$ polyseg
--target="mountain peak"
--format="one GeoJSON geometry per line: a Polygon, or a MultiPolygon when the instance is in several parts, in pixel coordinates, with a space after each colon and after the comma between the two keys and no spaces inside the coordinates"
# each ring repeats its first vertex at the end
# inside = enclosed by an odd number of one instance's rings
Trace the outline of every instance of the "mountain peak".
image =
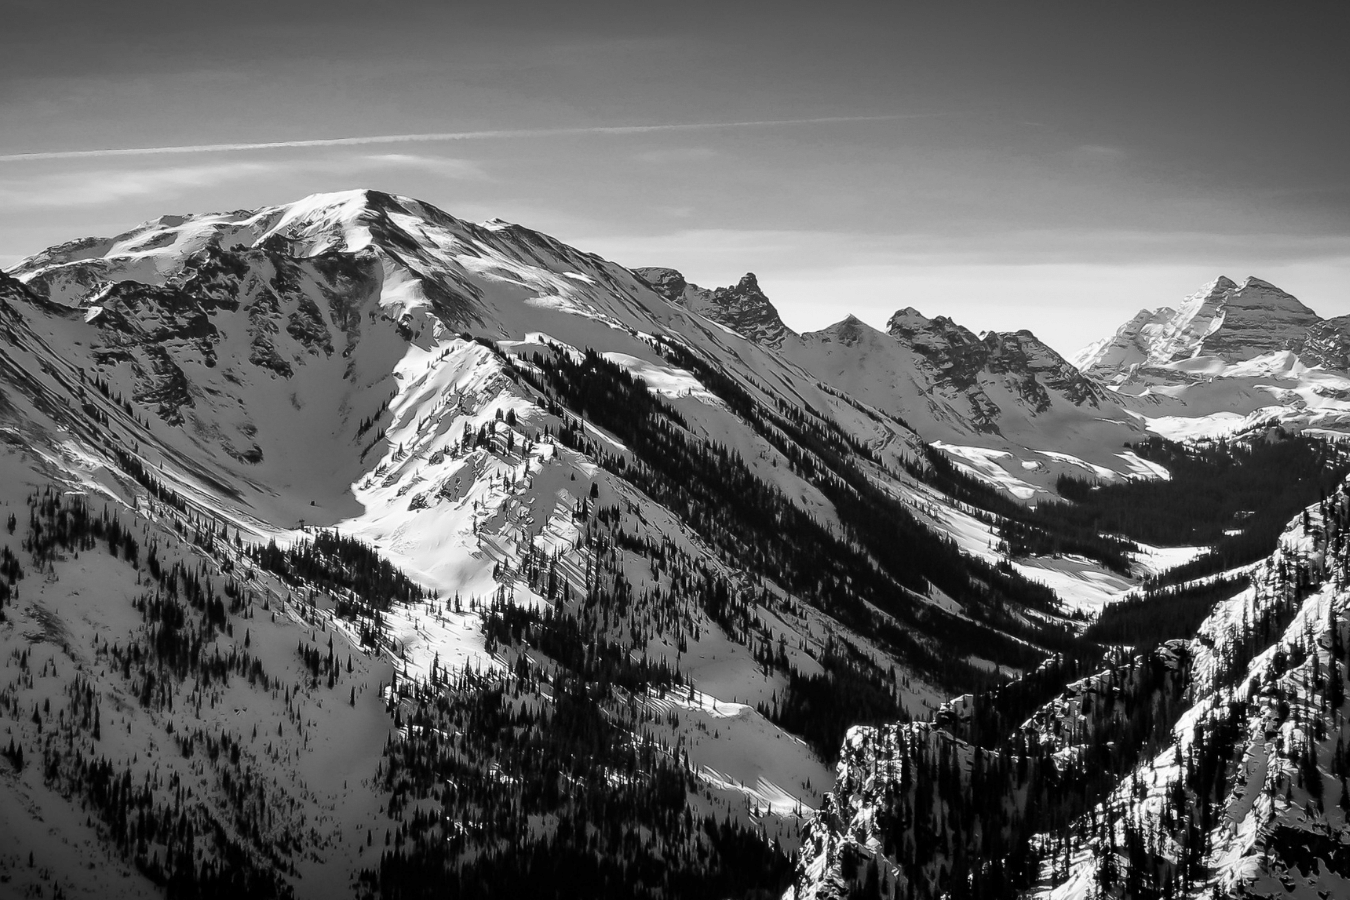
{"type": "Polygon", "coordinates": [[[397,199],[392,195],[366,188],[359,188],[330,192],[315,192],[283,206],[296,218],[326,213],[353,215],[359,214],[363,210],[386,207],[397,199]]]}
{"type": "Polygon", "coordinates": [[[1237,283],[1230,278],[1224,275],[1220,275],[1200,290],[1206,295],[1211,295],[1220,294],[1238,287],[1237,283]]]}
{"type": "Polygon", "coordinates": [[[849,313],[845,318],[809,335],[822,340],[826,343],[837,343],[852,347],[864,338],[872,328],[855,315],[849,313]]]}
{"type": "Polygon", "coordinates": [[[929,318],[913,307],[907,307],[894,313],[887,323],[887,333],[903,342],[911,342],[919,344],[957,344],[962,345],[976,342],[982,338],[944,314],[929,318]]]}
{"type": "Polygon", "coordinates": [[[680,304],[686,290],[689,286],[682,273],[672,268],[660,267],[639,267],[631,270],[636,276],[669,302],[680,304]]]}
{"type": "Polygon", "coordinates": [[[1216,357],[1228,363],[1242,362],[1268,353],[1291,349],[1301,345],[1310,329],[1321,319],[1292,295],[1252,275],[1240,284],[1222,275],[1186,298],[1177,308],[1145,309],[1121,326],[1111,338],[1094,343],[1075,354],[1074,361],[1083,371],[1107,377],[1117,376],[1135,367],[1156,367],[1197,357],[1216,357]]]}
{"type": "Polygon", "coordinates": [[[894,336],[899,332],[909,333],[927,328],[933,321],[911,306],[895,312],[887,322],[887,331],[894,336]]]}
{"type": "Polygon", "coordinates": [[[1248,276],[1240,286],[1236,286],[1228,302],[1230,306],[1243,306],[1251,308],[1261,308],[1273,311],[1284,310],[1302,316],[1310,316],[1316,318],[1316,314],[1302,303],[1293,295],[1269,282],[1253,276],[1248,276]]]}
{"type": "Polygon", "coordinates": [[[666,300],[692,310],[760,344],[775,348],[781,347],[783,340],[792,333],[762,290],[754,273],[748,272],[733,286],[709,290],[688,282],[682,273],[674,269],[663,267],[640,267],[631,271],[666,300]]]}

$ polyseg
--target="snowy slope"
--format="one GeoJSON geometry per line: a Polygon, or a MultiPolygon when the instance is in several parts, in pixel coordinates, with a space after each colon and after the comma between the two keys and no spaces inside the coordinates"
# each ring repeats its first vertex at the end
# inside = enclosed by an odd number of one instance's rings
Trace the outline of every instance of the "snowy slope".
{"type": "MultiPolygon", "coordinates": [[[[996,517],[941,493],[926,453],[935,444],[963,470],[1034,504],[1062,473],[1100,479],[1169,477],[1121,445],[1153,431],[1180,438],[1287,425],[1335,430],[1350,409],[1341,323],[1302,325],[1305,309],[1264,282],[1222,283],[1133,329],[1170,356],[1106,388],[1025,331],[976,335],[948,319],[901,309],[884,333],[853,318],[804,336],[787,329],[753,277],[709,292],[671,270],[629,269],[515,224],[465,222],[418,200],[354,190],[259,210],[160,218],[117,236],[55,246],[0,275],[0,445],[13,529],[0,533],[0,803],[24,813],[1,822],[0,885],[135,896],[176,879],[257,895],[370,895],[449,872],[504,886],[565,877],[628,885],[634,896],[741,895],[787,883],[787,853],[805,847],[796,870],[799,896],[830,896],[851,886],[935,893],[958,865],[995,894],[1013,883],[1062,897],[1119,874],[1089,861],[1140,832],[1111,813],[1168,781],[1167,755],[1231,699],[1248,703],[1238,730],[1256,734],[1255,705],[1288,702],[1328,754],[1339,722],[1319,706],[1331,657],[1275,665],[1274,635],[1305,644],[1340,607],[1340,513],[1328,508],[1292,530],[1252,591],[1217,612],[1196,640],[1090,671],[1073,640],[1084,614],[1123,597],[1141,578],[1204,548],[1142,548],[1128,577],[1074,555],[1006,559],[996,517]],[[990,701],[950,695],[1022,674],[990,701]],[[1289,319],[1274,338],[1253,323],[1276,307],[1289,319]],[[990,716],[1021,738],[996,741],[990,716]]],[[[1211,827],[1203,884],[1271,887],[1280,869],[1255,853],[1343,827],[1333,813],[1255,820],[1274,807],[1233,780],[1232,833],[1211,827]]],[[[1136,817],[1176,831],[1163,803],[1140,803],[1136,817]]],[[[1202,880],[1191,851],[1187,892],[1202,880]]]]}
{"type": "MultiPolygon", "coordinates": [[[[1000,592],[1018,584],[982,552],[983,575],[950,589],[896,582],[893,546],[870,551],[835,503],[845,475],[926,528],[943,529],[942,497],[903,468],[921,455],[925,436],[753,333],[749,338],[664,295],[621,267],[514,224],[468,224],[416,200],[357,190],[261,210],[158,219],[116,237],[56,246],[0,277],[0,416],[12,442],[9,504],[24,518],[6,543],[27,572],[0,625],[0,643],[15,667],[3,689],[15,744],[31,762],[53,732],[27,714],[51,699],[67,742],[150,784],[143,803],[161,817],[191,774],[198,835],[238,805],[242,772],[277,799],[264,834],[225,828],[189,867],[178,838],[127,844],[120,807],[80,827],[81,809],[107,801],[79,771],[0,762],[0,787],[30,821],[61,792],[72,798],[53,834],[19,839],[3,873],[24,869],[23,851],[79,844],[78,864],[119,859],[133,896],[151,879],[217,877],[216,862],[236,856],[260,893],[330,894],[468,840],[463,859],[479,859],[486,828],[437,820],[446,795],[400,762],[445,752],[435,738],[479,699],[509,687],[545,729],[564,685],[601,667],[608,673],[595,709],[640,756],[641,777],[685,779],[683,807],[791,849],[832,776],[810,743],[784,725],[809,679],[861,678],[892,714],[938,706],[951,671],[1033,664],[1043,653],[1032,642],[1055,609],[1031,618],[1000,592]],[[259,658],[269,680],[234,679],[205,694],[190,672],[163,681],[157,694],[133,668],[119,675],[113,648],[150,647],[163,627],[136,603],[144,590],[169,590],[126,560],[73,544],[36,558],[24,505],[47,490],[109,508],[148,548],[251,600],[220,615],[196,609],[199,654],[259,658]],[[302,568],[295,556],[333,532],[397,568],[423,593],[400,598],[332,580],[355,563],[335,554],[302,568]],[[685,484],[661,477],[659,446],[625,443],[626,416],[579,389],[637,390],[652,398],[661,436],[684,453],[685,484]],[[764,526],[732,531],[682,490],[715,491],[714,471],[752,479],[759,502],[776,504],[764,526]],[[814,546],[849,555],[855,570],[821,576],[772,567],[765,555],[814,546]],[[105,752],[82,721],[95,705],[135,738],[105,752]],[[200,731],[207,755],[183,755],[183,730],[200,731]],[[813,542],[787,543],[787,522],[818,535],[813,542]],[[277,837],[308,825],[301,847],[277,837]],[[444,689],[455,698],[447,712],[433,698],[444,689]],[[84,607],[96,585],[109,602],[84,607]],[[595,654],[572,654],[581,633],[595,654]],[[872,586],[852,582],[875,568],[872,586]]],[[[726,851],[668,818],[648,839],[684,864],[726,851]]],[[[23,880],[97,892],[58,852],[23,880]]],[[[545,839],[572,811],[522,812],[517,840],[545,839]]],[[[621,797],[638,776],[616,768],[601,783],[621,797]]],[[[506,791],[490,772],[469,768],[474,791],[506,791]]],[[[456,764],[499,750],[483,732],[464,733],[478,744],[456,764]]]]}
{"type": "Polygon", "coordinates": [[[834,387],[904,421],[930,442],[936,442],[971,471],[1023,499],[1051,490],[1058,474],[1090,472],[1107,480],[1140,475],[1138,468],[1118,455],[1121,445],[1142,435],[1136,419],[1116,396],[1081,375],[1029,332],[977,336],[943,316],[929,319],[911,308],[894,314],[887,334],[851,317],[827,329],[783,341],[782,353],[834,387]]]}

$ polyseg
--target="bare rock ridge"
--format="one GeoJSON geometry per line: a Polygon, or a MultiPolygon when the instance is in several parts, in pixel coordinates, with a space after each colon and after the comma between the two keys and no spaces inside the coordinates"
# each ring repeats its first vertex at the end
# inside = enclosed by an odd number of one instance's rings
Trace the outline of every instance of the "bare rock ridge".
{"type": "Polygon", "coordinates": [[[1308,335],[1322,320],[1292,295],[1259,278],[1249,277],[1239,285],[1228,277],[1220,277],[1186,299],[1176,308],[1145,309],[1121,326],[1112,337],[1091,344],[1073,356],[1073,362],[1081,371],[1109,380],[1133,369],[1158,367],[1193,358],[1215,357],[1229,364],[1242,362],[1273,352],[1300,349],[1308,335]]]}
{"type": "Polygon", "coordinates": [[[895,313],[888,322],[888,335],[913,351],[927,365],[934,391],[947,395],[968,395],[980,430],[997,430],[1000,406],[990,395],[989,389],[1005,391],[1032,414],[1044,413],[1053,406],[1052,395],[1059,395],[1076,406],[1097,406],[1106,398],[1101,389],[1027,329],[1012,333],[989,332],[980,337],[944,315],[929,319],[910,306],[895,313]]]}
{"type": "Polygon", "coordinates": [[[780,347],[787,336],[793,333],[782,320],[776,309],[760,288],[755,275],[748,272],[735,286],[707,289],[689,283],[680,272],[669,268],[645,267],[631,270],[668,301],[683,306],[724,326],[761,345],[776,349],[780,347]]]}
{"type": "Polygon", "coordinates": [[[1306,365],[1318,366],[1350,372],[1350,316],[1340,316],[1320,321],[1310,328],[1298,349],[1299,356],[1306,365]]]}
{"type": "Polygon", "coordinates": [[[895,313],[888,322],[888,333],[933,363],[943,374],[942,382],[957,387],[975,387],[981,371],[1009,379],[1021,387],[1019,391],[1039,411],[1050,407],[1048,392],[1059,392],[1076,404],[1097,405],[1102,396],[1100,390],[1064,358],[1026,329],[1015,332],[987,332],[981,338],[943,315],[929,320],[911,306],[895,313]]]}
{"type": "Polygon", "coordinates": [[[912,414],[916,404],[941,419],[959,423],[959,430],[989,435],[1000,435],[1014,419],[1033,418],[1051,410],[1057,396],[1063,404],[1091,408],[1110,400],[1103,390],[1030,332],[975,334],[944,315],[929,319],[911,307],[895,312],[884,333],[852,315],[820,331],[797,336],[784,323],[752,274],[747,274],[735,286],[708,290],[688,282],[681,272],[670,268],[648,267],[632,271],[668,301],[698,313],[805,366],[839,388],[866,395],[873,402],[900,415],[912,414]],[[832,377],[843,366],[842,381],[832,377]],[[862,382],[849,373],[867,376],[862,382]]]}

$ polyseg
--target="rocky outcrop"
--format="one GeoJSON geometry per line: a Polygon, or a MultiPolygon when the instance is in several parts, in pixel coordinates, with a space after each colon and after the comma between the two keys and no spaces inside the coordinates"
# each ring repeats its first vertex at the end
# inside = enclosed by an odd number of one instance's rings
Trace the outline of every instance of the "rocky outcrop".
{"type": "Polygon", "coordinates": [[[1103,398],[1102,390],[1057,353],[1026,330],[1013,333],[988,332],[982,338],[944,316],[929,319],[911,307],[896,312],[887,323],[890,336],[912,350],[924,362],[933,391],[960,406],[968,406],[972,422],[979,431],[996,432],[1002,409],[989,392],[1000,388],[1034,416],[1048,411],[1053,405],[1056,395],[1075,405],[1097,406],[1103,398]]]}
{"type": "Polygon", "coordinates": [[[683,306],[720,324],[763,346],[778,349],[791,331],[782,320],[777,310],[760,288],[755,275],[748,272],[735,286],[706,289],[689,283],[682,274],[673,269],[650,267],[631,270],[669,302],[683,306]]]}
{"type": "Polygon", "coordinates": [[[1301,344],[1296,348],[1300,358],[1307,366],[1317,366],[1344,371],[1350,371],[1350,316],[1341,316],[1321,321],[1310,328],[1301,344]]]}
{"type": "Polygon", "coordinates": [[[635,274],[669,302],[683,305],[685,301],[685,295],[690,285],[679,271],[673,269],[661,267],[641,267],[632,270],[635,274]]]}
{"type": "Polygon", "coordinates": [[[896,312],[887,323],[887,333],[908,346],[934,366],[940,374],[937,385],[960,390],[968,389],[976,385],[976,375],[989,359],[989,350],[977,336],[944,315],[929,319],[911,307],[896,312]]]}
{"type": "Polygon", "coordinates": [[[1239,362],[1272,352],[1295,348],[1309,329],[1321,321],[1317,314],[1305,306],[1292,295],[1258,278],[1250,277],[1239,287],[1226,291],[1222,303],[1223,316],[1219,327],[1210,329],[1202,338],[1194,356],[1217,356],[1228,362],[1239,362]]]}
{"type": "Polygon", "coordinates": [[[216,366],[215,346],[220,334],[206,312],[211,305],[174,287],[157,287],[130,282],[118,282],[99,297],[90,311],[90,321],[98,328],[101,341],[93,350],[95,359],[100,365],[129,363],[135,381],[134,400],[156,408],[160,417],[171,424],[182,424],[182,408],[193,404],[189,380],[175,358],[192,359],[210,367],[216,366]]]}

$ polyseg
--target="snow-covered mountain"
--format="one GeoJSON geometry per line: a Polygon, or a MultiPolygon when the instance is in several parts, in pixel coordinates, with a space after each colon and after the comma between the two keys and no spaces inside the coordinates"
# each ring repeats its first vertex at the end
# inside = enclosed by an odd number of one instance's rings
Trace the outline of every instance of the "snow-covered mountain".
{"type": "MultiPolygon", "coordinates": [[[[424,202],[373,191],[349,191],[256,210],[163,217],[122,234],[53,246],[0,276],[0,810],[0,870],[0,884],[23,895],[478,896],[764,896],[793,882],[805,893],[904,883],[939,885],[960,853],[886,837],[927,809],[923,785],[944,779],[947,807],[922,814],[925,828],[950,821],[999,848],[1030,848],[990,892],[1000,895],[1051,856],[1078,873],[1087,842],[1066,837],[1156,747],[1116,721],[1146,703],[1170,730],[1177,684],[1192,684],[1193,641],[1142,664],[1103,646],[1084,632],[1089,617],[1177,563],[1205,556],[1183,527],[1161,548],[1140,537],[1198,476],[1243,460],[1137,442],[1152,432],[1210,425],[1212,410],[1188,418],[1185,398],[1108,389],[1026,332],[982,334],[905,308],[881,331],[852,318],[808,335],[788,330],[754,278],[706,291],[670,269],[629,269],[516,224],[465,222],[424,202]],[[1006,719],[1031,717],[1047,819],[1028,812],[1024,782],[1007,792],[1006,719]],[[1128,491],[1147,481],[1159,488],[1124,527],[1085,499],[1100,481],[1128,491]],[[1051,778],[1050,759],[1122,747],[1089,781],[1051,778]],[[899,764],[893,821],[870,817],[867,781],[899,764]],[[1084,476],[1074,505],[1051,506],[1060,473],[1084,476]],[[960,794],[966,766],[980,771],[981,801],[960,794]]],[[[1261,482],[1262,497],[1306,496],[1337,455],[1270,435],[1295,484],[1261,482]]],[[[1217,542],[1263,516],[1225,507],[1197,524],[1217,542]]],[[[1301,345],[1332,359],[1343,339],[1331,321],[1301,345]]],[[[1285,555],[1262,586],[1312,583],[1285,555]]],[[[1338,530],[1326,524],[1321,541],[1339,554],[1338,530]]]]}
{"type": "Polygon", "coordinates": [[[1139,438],[1144,432],[1121,398],[1096,384],[1028,331],[978,336],[943,315],[930,320],[911,307],[895,313],[883,333],[851,315],[824,330],[798,335],[785,325],[751,273],[734,286],[710,290],[689,284],[682,274],[670,268],[640,268],[633,271],[666,298],[774,351],[781,360],[794,364],[825,385],[903,422],[927,442],[939,442],[969,473],[989,479],[1022,498],[1050,492],[1059,474],[1090,472],[1096,477],[1117,478],[1150,474],[1133,456],[1118,453],[1122,444],[1139,438]]]}
{"type": "Polygon", "coordinates": [[[1293,296],[1258,278],[1249,278],[1240,285],[1223,276],[1186,299],[1177,309],[1143,310],[1109,338],[1093,343],[1071,357],[1080,371],[1110,386],[1125,402],[1146,401],[1147,407],[1131,406],[1147,423],[1149,430],[1173,438],[1218,437],[1253,433],[1277,424],[1287,429],[1345,433],[1350,430],[1350,358],[1344,353],[1346,322],[1341,318],[1323,320],[1293,296]]]}
{"type": "MultiPolygon", "coordinates": [[[[30,810],[14,827],[3,872],[71,894],[103,892],[100,867],[118,859],[132,896],[152,882],[310,895],[457,870],[496,880],[546,841],[551,865],[594,844],[584,825],[591,804],[622,806],[664,785],[639,848],[600,850],[612,868],[576,878],[616,878],[647,853],[667,860],[641,891],[760,878],[763,867],[736,875],[717,859],[739,856],[781,866],[829,779],[826,758],[851,720],[916,715],[994,666],[1016,672],[1063,640],[1067,612],[1052,591],[988,554],[993,525],[942,502],[920,433],[830,385],[773,349],[664,296],[624,268],[517,225],[467,223],[415,200],[359,190],[253,211],[162,218],[110,239],[87,239],[47,250],[0,277],[6,504],[17,512],[4,547],[18,562],[0,634],[11,667],[0,687],[15,753],[0,784],[8,807],[30,810]],[[476,704],[510,694],[543,756],[510,755],[476,704]],[[564,692],[590,683],[566,708],[589,726],[560,732],[564,692]],[[21,826],[39,813],[72,823],[47,836],[21,826]],[[101,786],[111,777],[137,785],[136,807],[101,786]],[[577,741],[600,741],[614,753],[575,757],[577,741]],[[110,711],[135,740],[109,742],[110,711]],[[515,811],[483,824],[488,801],[515,811]],[[582,787],[559,792],[559,765],[582,787]],[[965,553],[947,537],[953,522],[965,533],[965,553]],[[324,825],[289,842],[300,821],[324,825]],[[353,726],[372,742],[342,745],[353,726]],[[168,826],[185,813],[192,834],[168,826]],[[342,744],[341,757],[307,754],[342,744]]],[[[750,278],[728,293],[754,305],[750,278]]]]}
{"type": "Polygon", "coordinates": [[[1123,399],[1084,376],[1029,331],[977,335],[943,316],[930,319],[910,307],[893,314],[884,333],[851,316],[829,328],[784,341],[779,353],[808,370],[827,385],[904,421],[928,441],[937,443],[968,471],[1026,499],[1052,491],[1057,476],[1066,473],[1111,479],[1149,474],[1130,453],[1121,453],[1122,445],[1139,439],[1145,432],[1123,399]]]}
{"type": "Polygon", "coordinates": [[[1110,337],[1078,351],[1071,360],[1080,370],[1108,381],[1136,367],[1150,368],[1199,357],[1214,357],[1233,365],[1267,354],[1300,348],[1310,328],[1322,320],[1290,294],[1259,278],[1249,277],[1240,285],[1223,275],[1184,300],[1176,309],[1143,310],[1110,337]]]}
{"type": "Polygon", "coordinates": [[[799,899],[841,896],[949,896],[1120,897],[1341,896],[1350,884],[1344,847],[1350,836],[1350,794],[1346,787],[1346,640],[1350,632],[1350,594],[1345,581],[1349,487],[1291,521],[1275,554],[1251,570],[1251,586],[1215,606],[1192,641],[1171,641],[1140,657],[1120,657],[1102,671],[1072,683],[1022,723],[997,736],[979,732],[969,698],[947,706],[934,722],[850,731],[833,790],[809,828],[790,896],[799,899]]]}

